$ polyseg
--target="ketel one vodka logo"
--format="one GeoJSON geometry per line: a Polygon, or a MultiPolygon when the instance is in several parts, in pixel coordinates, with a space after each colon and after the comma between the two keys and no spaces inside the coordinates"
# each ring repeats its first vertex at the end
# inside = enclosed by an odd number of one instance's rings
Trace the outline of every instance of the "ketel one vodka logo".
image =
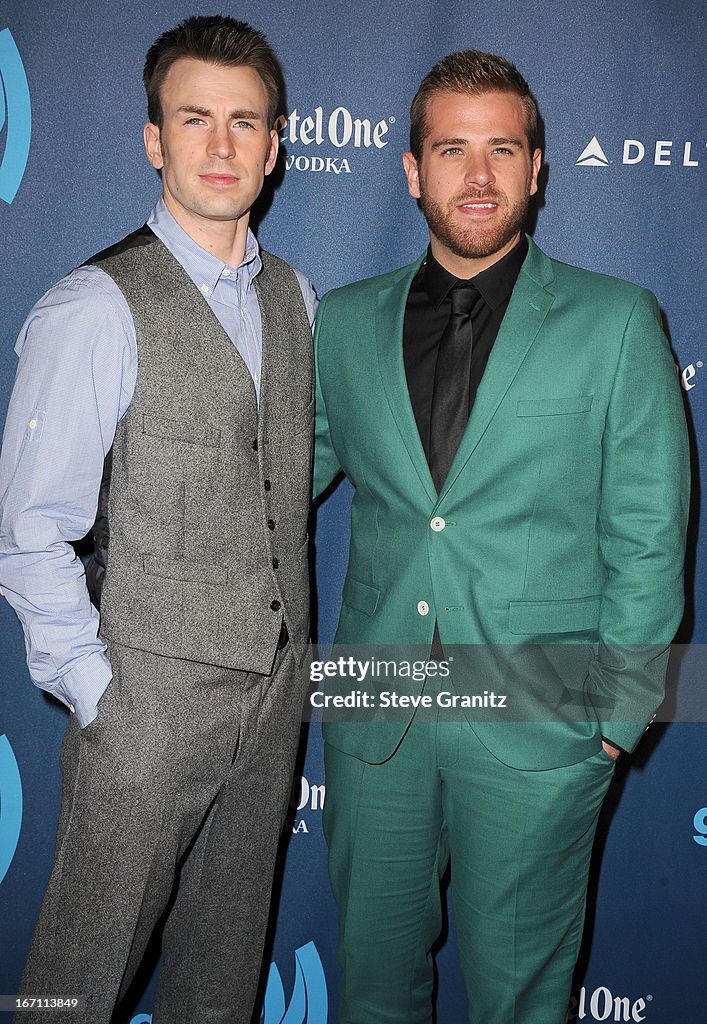
{"type": "Polygon", "coordinates": [[[350,156],[351,150],[359,151],[366,150],[374,152],[382,150],[390,141],[387,137],[391,127],[396,124],[396,117],[375,121],[369,118],[354,116],[345,106],[338,106],[330,112],[325,112],[323,106],[317,106],[312,113],[304,115],[296,108],[288,115],[281,115],[275,123],[283,141],[292,148],[285,154],[285,168],[289,170],[329,172],[334,174],[351,173],[350,156]]]}
{"type": "Polygon", "coordinates": [[[23,809],[22,787],[19,769],[15,756],[7,736],[3,735],[0,738],[0,883],[3,880],[13,860],[19,839],[22,821],[23,809]]]}
{"type": "Polygon", "coordinates": [[[6,28],[0,31],[0,199],[8,204],[12,203],[19,189],[25,170],[29,153],[31,134],[31,110],[28,84],[22,60],[10,30],[6,28]]]}
{"type": "Polygon", "coordinates": [[[290,800],[290,806],[295,815],[292,827],[293,834],[309,834],[308,824],[309,812],[322,812],[325,799],[325,785],[311,783],[303,774],[294,782],[290,800]]]}
{"type": "Polygon", "coordinates": [[[295,980],[289,1005],[286,1004],[284,990],[280,973],[276,964],[271,964],[261,1018],[261,1024],[327,1024],[328,1016],[328,997],[326,980],[322,964],[315,944],[311,941],[295,951],[295,980]]]}
{"type": "Polygon", "coordinates": [[[646,1010],[653,999],[652,994],[636,998],[614,995],[608,987],[600,986],[589,993],[584,986],[580,990],[578,996],[573,996],[570,1002],[567,1019],[570,1024],[585,1022],[589,1024],[596,1022],[610,1022],[610,1024],[639,1024],[647,1020],[646,1010]]]}

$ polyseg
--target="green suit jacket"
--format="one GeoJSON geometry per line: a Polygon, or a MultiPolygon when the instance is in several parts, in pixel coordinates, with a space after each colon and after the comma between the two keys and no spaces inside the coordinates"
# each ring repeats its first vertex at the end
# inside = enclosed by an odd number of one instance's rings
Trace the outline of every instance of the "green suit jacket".
{"type": "MultiPolygon", "coordinates": [[[[411,407],[403,362],[402,337],[406,297],[420,263],[327,293],[319,309],[315,339],[317,367],[315,494],[319,494],[342,468],[353,485],[350,552],[336,643],[347,645],[413,644],[428,650],[436,618],[443,646],[470,645],[476,668],[486,659],[509,666],[504,682],[510,708],[547,702],[554,710],[527,715],[533,722],[470,720],[480,739],[497,758],[518,768],[541,769],[577,762],[595,752],[602,736],[631,751],[663,697],[667,650],[682,616],[684,546],[689,488],[686,425],[676,370],[652,294],[634,285],[552,261],[529,239],[529,249],[484,374],[465,433],[441,494],[435,491],[411,407]],[[583,693],[584,706],[563,714],[555,709],[562,696],[543,690],[541,644],[583,644],[563,682],[572,694],[583,693]]],[[[408,724],[401,720],[387,725],[326,723],[326,741],[371,763],[391,756],[408,724]]]]}

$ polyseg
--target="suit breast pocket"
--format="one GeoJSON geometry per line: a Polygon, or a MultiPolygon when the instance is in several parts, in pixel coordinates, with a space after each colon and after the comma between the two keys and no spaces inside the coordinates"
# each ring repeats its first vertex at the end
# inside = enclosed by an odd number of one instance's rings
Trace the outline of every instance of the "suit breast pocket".
{"type": "Polygon", "coordinates": [[[577,396],[523,400],[517,402],[516,415],[523,418],[538,417],[560,417],[583,414],[589,412],[592,406],[593,396],[589,395],[577,396]]]}
{"type": "Polygon", "coordinates": [[[577,395],[564,397],[551,397],[519,400],[516,405],[515,428],[514,432],[519,444],[531,460],[541,457],[552,462],[564,463],[568,459],[575,460],[584,456],[587,449],[596,443],[595,431],[590,428],[597,425],[597,417],[592,414],[593,395],[577,395]]]}

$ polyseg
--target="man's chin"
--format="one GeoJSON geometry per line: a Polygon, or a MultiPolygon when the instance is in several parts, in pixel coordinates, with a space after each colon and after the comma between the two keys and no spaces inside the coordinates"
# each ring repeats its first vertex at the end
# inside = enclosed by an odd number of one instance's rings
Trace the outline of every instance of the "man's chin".
{"type": "Polygon", "coordinates": [[[485,259],[498,253],[510,245],[518,236],[518,229],[511,232],[495,232],[449,233],[446,239],[442,239],[447,247],[455,256],[466,259],[485,259]]]}
{"type": "Polygon", "coordinates": [[[238,221],[250,211],[250,204],[243,203],[242,196],[239,202],[227,201],[203,204],[197,213],[202,219],[207,220],[221,222],[238,221]]]}

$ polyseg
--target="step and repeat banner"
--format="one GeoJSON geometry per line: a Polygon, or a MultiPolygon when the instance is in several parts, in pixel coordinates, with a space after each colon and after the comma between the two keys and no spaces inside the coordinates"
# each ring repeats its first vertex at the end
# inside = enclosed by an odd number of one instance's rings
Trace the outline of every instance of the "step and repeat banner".
{"type": "MultiPolygon", "coordinates": [[[[499,0],[492,5],[430,0],[282,3],[262,0],[252,7],[222,4],[219,12],[248,20],[266,33],[283,61],[288,89],[281,125],[282,150],[273,185],[258,208],[258,238],[312,278],[318,292],[408,263],[426,246],[426,224],[407,191],[400,160],[407,145],[409,103],[423,74],[444,54],[467,46],[497,52],[512,59],[530,81],[546,125],[545,169],[531,231],[541,246],[556,258],[635,281],[657,294],[680,374],[693,442],[695,481],[688,573],[688,610],[680,639],[695,646],[707,642],[705,530],[700,528],[700,463],[707,449],[707,340],[704,329],[707,147],[704,93],[705,20],[700,0],[547,1],[499,0]]],[[[142,132],[146,109],[140,76],[145,52],[156,36],[189,14],[214,14],[214,4],[171,0],[107,2],[12,0],[0,6],[0,421],[4,416],[16,367],[14,340],[31,305],[55,279],[143,222],[160,188],[143,155],[142,132]]],[[[592,880],[593,898],[568,1021],[691,1024],[707,1019],[704,924],[707,890],[707,724],[684,721],[654,725],[630,765],[620,767],[603,815],[592,880]]],[[[0,993],[15,993],[50,866],[59,792],[58,754],[66,713],[32,686],[26,671],[21,627],[6,602],[0,603],[0,993]]],[[[328,886],[321,820],[325,794],[319,727],[308,726],[293,790],[277,915],[263,980],[263,1024],[324,1024],[337,1021],[336,917],[328,886]]],[[[331,640],[337,619],[348,545],[350,491],[344,482],[316,513],[317,637],[331,640]]],[[[466,1020],[466,1002],[455,958],[452,916],[438,954],[440,1024],[466,1020]]],[[[130,1022],[149,1024],[154,977],[148,978],[130,1022]]]]}

